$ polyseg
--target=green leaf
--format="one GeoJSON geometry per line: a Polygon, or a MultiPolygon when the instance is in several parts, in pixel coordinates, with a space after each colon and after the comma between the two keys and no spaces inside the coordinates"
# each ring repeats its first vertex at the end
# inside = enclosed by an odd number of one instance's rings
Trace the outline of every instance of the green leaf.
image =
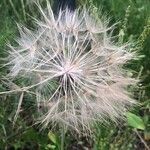
{"type": "Polygon", "coordinates": [[[57,144],[57,136],[53,133],[50,131],[48,134],[49,139],[55,144],[57,144]]]}
{"type": "Polygon", "coordinates": [[[129,113],[126,113],[128,125],[134,128],[144,130],[145,128],[145,126],[143,120],[138,116],[132,113],[128,112],[129,113]]]}
{"type": "Polygon", "coordinates": [[[49,144],[45,147],[47,148],[45,149],[52,150],[56,149],[56,146],[54,145],[49,144]]]}

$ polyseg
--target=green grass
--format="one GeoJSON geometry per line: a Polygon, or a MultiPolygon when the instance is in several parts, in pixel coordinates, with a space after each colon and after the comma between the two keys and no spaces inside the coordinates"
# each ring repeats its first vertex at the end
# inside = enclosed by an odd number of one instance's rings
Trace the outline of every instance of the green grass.
{"type": "MultiPolygon", "coordinates": [[[[148,114],[150,114],[150,7],[150,0],[125,0],[127,1],[119,0],[87,0],[94,12],[100,13],[99,9],[93,9],[101,6],[104,12],[108,14],[111,18],[111,23],[120,21],[114,34],[120,34],[119,40],[122,42],[130,41],[128,40],[136,41],[136,49],[141,56],[140,60],[132,62],[128,67],[135,70],[134,76],[139,76],[141,81],[136,89],[134,89],[135,97],[141,105],[133,108],[132,113],[135,115],[126,122],[122,122],[118,125],[111,123],[107,125],[96,125],[94,134],[89,137],[76,137],[69,133],[66,134],[65,143],[65,148],[70,150],[74,148],[81,150],[87,147],[88,148],[94,150],[141,150],[148,149],[148,144],[150,141],[150,118],[148,114]]],[[[18,98],[14,96],[8,96],[0,96],[1,103],[0,106],[0,149],[13,149],[17,150],[22,149],[38,149],[45,150],[58,149],[61,144],[60,140],[59,131],[50,134],[48,129],[44,131],[40,132],[37,125],[33,125],[34,114],[27,118],[28,114],[21,113],[14,127],[12,122],[14,113],[15,104],[18,98]]],[[[9,40],[12,44],[17,34],[16,22],[24,24],[27,26],[32,26],[30,16],[38,15],[35,7],[27,6],[26,1],[18,0],[0,0],[0,11],[1,9],[0,18],[0,58],[6,57],[7,53],[7,48],[6,44],[9,40]]],[[[7,70],[0,67],[0,77],[6,74],[7,70]]],[[[4,90],[8,87],[3,87],[0,81],[0,90],[4,90]]],[[[30,106],[31,101],[27,101],[24,105],[30,106]]],[[[27,112],[32,114],[32,109],[29,107],[27,112]]],[[[80,5],[86,1],[86,0],[80,1],[80,5]]],[[[0,64],[3,64],[3,59],[0,59],[0,64]]]]}

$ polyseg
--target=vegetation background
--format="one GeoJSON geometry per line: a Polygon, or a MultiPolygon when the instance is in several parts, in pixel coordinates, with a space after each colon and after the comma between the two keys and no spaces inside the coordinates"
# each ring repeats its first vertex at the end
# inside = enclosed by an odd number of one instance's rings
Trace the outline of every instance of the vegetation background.
{"type": "MultiPolygon", "coordinates": [[[[97,125],[94,129],[94,134],[89,137],[76,136],[70,133],[67,133],[64,141],[66,150],[150,150],[150,78],[150,0],[82,0],[78,1],[78,6],[87,4],[95,16],[99,16],[101,12],[99,8],[101,7],[102,12],[107,14],[111,19],[110,23],[119,22],[113,35],[119,35],[118,42],[135,41],[137,45],[133,47],[140,55],[140,59],[131,63],[127,67],[133,69],[135,72],[130,74],[140,79],[141,83],[134,89],[130,89],[134,91],[134,95],[140,105],[132,109],[130,113],[127,113],[127,122],[121,122],[118,126],[111,122],[106,125],[97,125]]],[[[48,129],[40,132],[38,126],[33,124],[35,116],[34,111],[34,101],[29,99],[23,104],[21,113],[15,125],[13,125],[13,119],[17,105],[18,97],[7,95],[0,95],[0,150],[52,150],[50,149],[59,150],[61,144],[59,130],[56,132],[52,132],[48,129]],[[25,111],[22,109],[28,109],[25,111]]],[[[10,42],[13,43],[18,34],[16,22],[23,24],[30,28],[34,28],[31,21],[31,16],[38,17],[37,9],[33,3],[34,0],[0,0],[0,64],[3,65],[3,58],[7,56],[7,48],[6,43],[10,42]]],[[[4,82],[2,82],[1,78],[7,74],[7,69],[1,67],[0,70],[0,91],[7,89],[4,82]]],[[[45,4],[45,0],[41,0],[43,8],[45,4]]]]}

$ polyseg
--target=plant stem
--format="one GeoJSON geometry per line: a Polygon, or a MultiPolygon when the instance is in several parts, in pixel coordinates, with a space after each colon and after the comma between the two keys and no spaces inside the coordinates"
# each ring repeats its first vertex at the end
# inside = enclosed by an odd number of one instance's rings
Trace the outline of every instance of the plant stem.
{"type": "Polygon", "coordinates": [[[65,137],[66,131],[64,125],[61,132],[61,150],[64,150],[65,141],[65,137]]]}
{"type": "Polygon", "coordinates": [[[21,0],[21,2],[23,13],[24,19],[26,23],[26,13],[25,9],[24,0],[21,0]]]}
{"type": "Polygon", "coordinates": [[[147,144],[143,138],[141,136],[136,129],[134,130],[138,137],[139,137],[141,141],[144,145],[147,150],[150,150],[149,146],[147,144]]]}

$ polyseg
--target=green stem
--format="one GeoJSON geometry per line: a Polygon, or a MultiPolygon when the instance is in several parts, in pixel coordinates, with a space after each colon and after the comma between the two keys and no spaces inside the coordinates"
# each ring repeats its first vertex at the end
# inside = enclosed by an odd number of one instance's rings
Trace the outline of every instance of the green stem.
{"type": "Polygon", "coordinates": [[[65,137],[66,131],[64,126],[63,126],[61,134],[61,150],[64,150],[65,144],[65,137]]]}
{"type": "Polygon", "coordinates": [[[21,0],[21,2],[23,13],[24,19],[26,23],[26,13],[25,9],[24,0],[21,0]]]}

